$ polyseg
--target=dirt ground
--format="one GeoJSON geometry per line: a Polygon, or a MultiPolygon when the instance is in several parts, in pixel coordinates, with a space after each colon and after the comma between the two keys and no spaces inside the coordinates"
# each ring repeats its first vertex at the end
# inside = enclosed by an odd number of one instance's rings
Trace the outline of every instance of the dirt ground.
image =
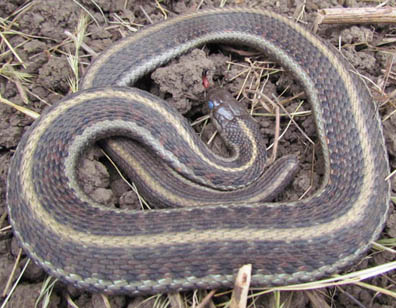
{"type": "MultiPolygon", "coordinates": [[[[0,51],[0,89],[2,98],[39,113],[47,107],[71,92],[70,80],[75,78],[67,56],[76,52],[70,33],[74,34],[82,14],[89,16],[84,45],[80,50],[78,67],[80,76],[84,74],[95,53],[100,53],[114,42],[144,26],[164,19],[163,7],[169,16],[196,10],[198,5],[203,8],[218,6],[220,1],[163,1],[160,7],[155,1],[101,0],[60,0],[46,1],[2,0],[0,4],[0,51]],[[28,78],[21,80],[22,73],[30,74],[28,78]]],[[[274,142],[274,106],[257,104],[256,92],[261,89],[266,96],[282,102],[289,113],[299,112],[291,126],[288,115],[281,116],[281,133],[285,132],[278,146],[277,157],[292,153],[297,154],[300,162],[299,170],[291,185],[279,196],[278,200],[294,200],[312,194],[319,186],[323,171],[319,143],[311,144],[308,139],[317,140],[313,118],[301,87],[288,73],[265,57],[248,50],[225,46],[212,46],[194,50],[156,71],[139,83],[143,88],[168,100],[192,122],[198,122],[194,126],[206,142],[215,132],[213,125],[199,120],[209,112],[203,103],[202,73],[205,71],[211,84],[221,84],[248,106],[254,106],[253,113],[268,144],[274,142]]],[[[396,170],[396,29],[396,25],[319,25],[318,35],[340,49],[342,53],[355,67],[367,82],[382,117],[391,170],[396,170]]],[[[22,135],[33,119],[0,102],[0,214],[1,218],[0,265],[0,289],[4,300],[10,289],[6,282],[14,283],[27,262],[24,254],[11,275],[19,250],[8,223],[5,197],[9,162],[22,135]]],[[[395,303],[391,296],[353,284],[310,291],[281,292],[279,303],[274,293],[255,297],[251,307],[284,307],[394,307],[395,303]]],[[[98,148],[92,148],[81,161],[80,181],[86,192],[95,200],[106,205],[121,208],[140,208],[137,196],[106,161],[98,148]]],[[[177,307],[175,297],[157,296],[148,299],[91,294],[57,281],[49,297],[48,307],[151,307],[157,305],[177,307]]],[[[332,7],[351,7],[374,6],[378,1],[294,0],[262,1],[234,0],[225,3],[269,9],[298,20],[307,27],[311,27],[318,9],[332,7]]],[[[31,262],[14,290],[7,307],[34,307],[47,276],[42,270],[31,262]]],[[[394,261],[396,256],[390,251],[372,249],[366,257],[347,271],[355,271],[394,261]]],[[[395,271],[369,279],[365,283],[395,292],[396,275],[395,271]]],[[[388,222],[379,242],[396,237],[396,214],[392,203],[388,222]]],[[[215,137],[210,146],[217,153],[227,153],[220,138],[215,137]]],[[[214,296],[213,304],[221,308],[230,298],[227,293],[214,296]]],[[[192,306],[198,293],[191,292],[182,296],[188,307],[192,306]]],[[[392,185],[392,194],[396,194],[396,175],[390,178],[392,185]]],[[[388,5],[395,5],[394,1],[386,1],[388,5]]]]}

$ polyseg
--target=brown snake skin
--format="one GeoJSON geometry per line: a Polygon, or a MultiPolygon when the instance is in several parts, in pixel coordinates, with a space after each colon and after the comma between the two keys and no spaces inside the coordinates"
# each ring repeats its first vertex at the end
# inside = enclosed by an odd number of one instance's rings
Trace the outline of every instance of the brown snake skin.
{"type": "MultiPolygon", "coordinates": [[[[86,75],[83,84],[84,88],[132,84],[146,73],[195,46],[210,42],[228,42],[249,45],[271,56],[297,77],[305,88],[313,110],[325,164],[325,173],[321,188],[312,196],[306,199],[288,203],[242,202],[149,211],[124,211],[100,207],[83,194],[76,182],[74,169],[81,151],[97,139],[120,134],[130,136],[141,130],[139,125],[126,123],[142,114],[148,114],[149,127],[144,129],[153,136],[157,115],[162,119],[176,118],[175,111],[160,100],[142,91],[113,87],[89,89],[68,97],[51,107],[37,120],[23,137],[13,158],[9,173],[7,195],[10,222],[21,245],[31,258],[51,274],[79,287],[95,291],[133,294],[167,292],[197,288],[217,288],[231,285],[236,271],[242,264],[252,264],[252,286],[266,286],[308,281],[340,270],[361,256],[378,236],[383,227],[388,209],[390,185],[385,179],[389,170],[379,116],[365,86],[336,52],[326,46],[322,41],[288,19],[268,11],[248,9],[223,9],[202,12],[178,17],[150,27],[117,43],[95,61],[86,75]]],[[[167,127],[177,131],[181,140],[188,143],[193,154],[207,151],[189,141],[186,126],[169,121],[167,127]]],[[[141,139],[150,139],[146,134],[141,135],[141,139]]]]}

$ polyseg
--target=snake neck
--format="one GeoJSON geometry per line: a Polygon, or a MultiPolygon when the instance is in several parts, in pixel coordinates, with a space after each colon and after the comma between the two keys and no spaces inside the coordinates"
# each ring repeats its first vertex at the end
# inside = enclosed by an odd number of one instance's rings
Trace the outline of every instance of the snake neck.
{"type": "Polygon", "coordinates": [[[231,155],[230,159],[241,165],[245,165],[258,162],[259,161],[265,161],[267,157],[265,142],[261,133],[259,124],[249,116],[243,116],[231,120],[219,133],[231,155]]]}

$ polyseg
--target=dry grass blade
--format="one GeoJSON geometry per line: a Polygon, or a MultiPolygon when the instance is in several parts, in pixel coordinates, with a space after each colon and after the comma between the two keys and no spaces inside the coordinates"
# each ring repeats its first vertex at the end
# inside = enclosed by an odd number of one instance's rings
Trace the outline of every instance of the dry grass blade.
{"type": "Polygon", "coordinates": [[[7,231],[12,230],[12,229],[11,225],[4,227],[0,229],[0,233],[3,232],[7,231]]]}
{"type": "MultiPolygon", "coordinates": [[[[373,244],[373,248],[378,250],[381,251],[386,251],[388,252],[396,255],[396,250],[392,249],[381,244],[377,242],[374,242],[373,244]]],[[[396,239],[394,238],[390,238],[392,239],[385,239],[390,241],[389,242],[388,245],[392,247],[396,246],[395,245],[396,239]]]]}
{"type": "Polygon", "coordinates": [[[139,6],[140,9],[143,13],[150,24],[153,24],[154,23],[150,16],[149,15],[146,11],[142,6],[139,6]]]}
{"type": "MultiPolygon", "coordinates": [[[[293,114],[296,114],[303,104],[304,103],[302,100],[295,110],[295,112],[288,114],[290,120],[283,131],[280,135],[278,139],[279,140],[284,136],[293,122],[292,119],[294,118],[293,114]]],[[[273,143],[267,147],[267,150],[271,149],[274,145],[274,143],[273,143]]]]}
{"type": "MultiPolygon", "coordinates": [[[[394,115],[396,114],[396,109],[395,109],[387,115],[383,117],[382,122],[384,122],[388,120],[394,115]]],[[[396,94],[396,89],[394,92],[395,96],[396,94]]],[[[386,101],[388,102],[391,100],[386,101]]]]}
{"type": "MultiPolygon", "coordinates": [[[[336,287],[347,296],[349,295],[340,287],[347,284],[352,284],[386,295],[396,298],[396,292],[360,281],[369,278],[378,276],[394,270],[396,269],[396,261],[395,261],[372,268],[344,275],[340,275],[336,277],[318,281],[302,284],[293,285],[268,289],[268,290],[257,292],[249,296],[249,300],[253,301],[264,294],[273,293],[274,295],[274,307],[282,307],[286,303],[280,304],[280,291],[291,291],[314,290],[327,287],[336,287]]],[[[313,293],[307,294],[310,299],[313,307],[316,303],[316,307],[327,307],[320,301],[324,299],[313,298],[313,293]]],[[[358,301],[354,298],[350,298],[355,302],[358,301]]],[[[258,290],[257,288],[252,290],[258,290]]]]}
{"type": "Polygon", "coordinates": [[[158,0],[155,0],[156,5],[160,10],[164,17],[164,19],[167,19],[168,16],[167,11],[160,3],[158,0]]]}
{"type": "Polygon", "coordinates": [[[387,57],[386,63],[385,66],[386,70],[385,68],[384,80],[382,84],[382,90],[385,94],[385,88],[388,83],[389,77],[390,79],[391,70],[393,65],[394,59],[394,54],[389,54],[387,57]]]}
{"type": "Polygon", "coordinates": [[[26,263],[21,272],[18,278],[15,282],[12,288],[5,299],[0,307],[1,308],[5,308],[8,303],[9,300],[18,284],[26,269],[30,262],[30,258],[26,263]]]}
{"type": "MultiPolygon", "coordinates": [[[[0,218],[0,228],[2,228],[2,226],[8,215],[8,212],[6,211],[4,211],[0,218]]],[[[2,230],[4,229],[0,229],[0,233],[1,231],[2,230]]]]}
{"type": "Polygon", "coordinates": [[[355,284],[357,285],[373,291],[381,293],[392,297],[396,299],[396,292],[394,291],[388,290],[384,288],[379,287],[377,286],[362,282],[356,282],[355,284]]]}
{"type": "Polygon", "coordinates": [[[170,307],[173,308],[186,308],[186,307],[183,301],[182,297],[180,293],[168,293],[167,295],[170,303],[170,307]]]}
{"type": "Polygon", "coordinates": [[[391,179],[396,173],[396,169],[392,171],[385,179],[387,181],[391,179]]]}
{"type": "Polygon", "coordinates": [[[284,308],[284,303],[281,303],[281,295],[279,291],[274,291],[273,293],[272,306],[275,308],[284,308]]]}
{"type": "MultiPolygon", "coordinates": [[[[7,49],[1,53],[0,56],[0,60],[6,59],[6,57],[10,55],[13,52],[9,49],[7,49]]],[[[14,45],[14,49],[18,49],[24,46],[28,41],[29,40],[25,40],[23,41],[15,46],[14,45]]],[[[3,34],[12,34],[17,35],[16,31],[13,31],[9,33],[6,31],[4,31],[3,34]]],[[[2,47],[2,42],[1,40],[0,46],[0,50],[1,50],[3,46],[2,47]]],[[[0,28],[1,30],[1,25],[0,28]]],[[[19,65],[18,63],[17,65],[19,65]]]]}
{"type": "MultiPolygon", "coordinates": [[[[271,163],[275,161],[276,159],[278,146],[280,138],[280,113],[279,106],[265,95],[263,94],[260,95],[264,98],[265,98],[266,101],[270,103],[275,111],[275,116],[276,122],[275,120],[274,136],[273,149],[272,156],[269,162],[271,163]]],[[[261,101],[260,101],[261,103],[263,102],[261,101]]]]}
{"type": "Polygon", "coordinates": [[[260,294],[264,294],[269,293],[275,291],[288,291],[309,290],[327,287],[334,287],[334,286],[350,284],[358,282],[362,280],[370,278],[392,271],[396,269],[396,261],[391,262],[366,269],[342,275],[338,275],[333,278],[330,278],[307,283],[285,286],[270,288],[266,290],[256,293],[255,296],[260,294]]]}
{"type": "Polygon", "coordinates": [[[14,65],[11,65],[7,63],[0,68],[0,75],[11,81],[15,84],[19,94],[25,104],[29,104],[29,100],[26,91],[27,91],[22,83],[26,83],[30,82],[31,75],[14,69],[14,65]]]}
{"type": "Polygon", "coordinates": [[[66,300],[69,307],[72,308],[79,308],[77,304],[76,305],[68,293],[66,296],[66,300]]]}
{"type": "Polygon", "coordinates": [[[200,117],[193,122],[191,124],[192,127],[197,125],[203,122],[205,122],[209,120],[210,119],[210,115],[205,115],[201,117],[200,117]]]}
{"type": "MultiPolygon", "coordinates": [[[[94,4],[101,14],[106,24],[108,23],[107,18],[102,9],[94,0],[92,0],[90,1],[94,4]]],[[[126,5],[126,2],[125,3],[126,5]]],[[[124,8],[125,10],[125,7],[124,8]]]]}
{"type": "Polygon", "coordinates": [[[310,184],[309,186],[299,198],[299,200],[301,200],[310,192],[313,187],[314,178],[315,170],[315,163],[316,159],[315,152],[316,154],[315,147],[314,145],[312,148],[312,162],[311,169],[310,184]]]}
{"type": "Polygon", "coordinates": [[[301,22],[303,18],[305,13],[306,5],[305,1],[296,7],[294,14],[293,13],[296,22],[301,22]]]}
{"type": "Polygon", "coordinates": [[[3,298],[7,295],[8,291],[9,288],[14,277],[15,273],[16,270],[19,264],[19,262],[21,258],[22,253],[22,249],[20,248],[18,252],[18,254],[13,267],[11,273],[8,278],[6,285],[3,291],[2,296],[3,298]]]}
{"type": "Polygon", "coordinates": [[[41,288],[39,296],[36,300],[35,304],[35,308],[37,308],[41,301],[42,304],[41,306],[42,308],[46,307],[50,304],[50,300],[52,292],[56,282],[59,280],[54,278],[50,276],[43,282],[43,284],[41,288]]]}
{"type": "Polygon", "coordinates": [[[211,290],[204,298],[199,305],[198,305],[194,308],[204,308],[208,306],[214,306],[214,305],[211,301],[212,298],[216,292],[216,290],[211,290]]]}
{"type": "MultiPolygon", "coordinates": [[[[308,110],[309,111],[305,111],[291,112],[289,114],[283,113],[279,113],[280,118],[285,117],[290,117],[288,116],[297,117],[304,117],[308,116],[312,114],[312,112],[308,110]]],[[[274,117],[278,116],[274,113],[269,113],[256,112],[252,113],[253,116],[264,117],[274,117]]]]}
{"type": "Polygon", "coordinates": [[[72,36],[74,43],[75,51],[74,55],[70,54],[67,57],[68,62],[72,70],[74,76],[69,78],[69,84],[72,92],[78,92],[79,78],[79,51],[83,43],[84,38],[86,34],[86,30],[88,23],[88,19],[87,15],[82,15],[79,20],[76,30],[76,35],[72,36]]]}
{"type": "Polygon", "coordinates": [[[226,5],[227,1],[228,0],[221,0],[219,6],[220,7],[224,7],[226,5]]]}
{"type": "Polygon", "coordinates": [[[336,290],[340,292],[346,296],[355,304],[359,307],[362,308],[367,308],[364,305],[351,294],[340,287],[337,287],[336,290]]]}
{"type": "Polygon", "coordinates": [[[3,34],[4,33],[0,32],[0,37],[2,40],[8,47],[15,57],[19,62],[19,64],[21,64],[26,70],[26,66],[24,62],[20,57],[16,51],[3,34]]]}
{"type": "Polygon", "coordinates": [[[112,21],[109,23],[124,27],[130,32],[137,32],[140,25],[129,22],[131,21],[126,21],[121,17],[118,14],[114,13],[113,15],[114,21],[112,21]]]}
{"type": "Polygon", "coordinates": [[[103,301],[104,307],[107,308],[111,308],[111,306],[110,302],[108,298],[105,294],[100,294],[103,301]]]}
{"type": "Polygon", "coordinates": [[[290,120],[307,140],[313,145],[315,144],[312,140],[304,131],[300,126],[294,119],[286,109],[283,105],[278,103],[278,106],[288,115],[289,115],[290,120]]]}
{"type": "Polygon", "coordinates": [[[351,70],[352,73],[356,75],[360,78],[365,82],[367,81],[368,82],[375,87],[371,90],[375,90],[383,96],[387,96],[386,95],[382,90],[383,89],[372,80],[368,77],[362,74],[355,70],[351,70]]]}
{"type": "Polygon", "coordinates": [[[274,162],[276,159],[277,155],[277,151],[279,142],[280,128],[280,116],[279,107],[275,105],[274,108],[275,108],[276,120],[275,124],[274,141],[274,145],[271,160],[270,158],[270,162],[274,162]]]}
{"type": "MultiPolygon", "coordinates": [[[[94,58],[98,56],[98,53],[96,52],[86,44],[83,41],[81,44],[81,48],[85,50],[88,54],[94,58]]],[[[67,31],[63,32],[70,38],[74,41],[78,40],[77,39],[76,36],[71,33],[67,31]]]]}
{"type": "Polygon", "coordinates": [[[73,0],[73,2],[77,5],[89,15],[98,27],[100,27],[100,24],[99,23],[91,12],[80,3],[76,0],[73,0]]]}
{"type": "Polygon", "coordinates": [[[34,119],[36,119],[41,115],[37,113],[36,112],[22,106],[15,104],[8,100],[4,98],[0,95],[0,102],[10,106],[21,112],[34,119]]]}
{"type": "Polygon", "coordinates": [[[207,145],[210,145],[212,143],[218,132],[216,130],[211,136],[207,142],[207,145]]]}
{"type": "Polygon", "coordinates": [[[25,86],[24,88],[23,83],[27,83],[30,82],[31,75],[14,69],[14,65],[11,65],[7,63],[0,68],[0,76],[2,76],[7,79],[15,83],[18,92],[22,99],[25,104],[29,103],[28,95],[27,97],[25,86]]]}
{"type": "Polygon", "coordinates": [[[160,294],[152,297],[150,298],[155,298],[154,305],[153,303],[153,308],[168,308],[170,304],[168,297],[164,297],[160,294]]]}
{"type": "MultiPolygon", "coordinates": [[[[376,242],[372,243],[375,245],[377,244],[382,245],[388,247],[396,247],[396,238],[383,238],[385,239],[381,239],[376,242]]],[[[392,250],[392,253],[396,253],[396,251],[394,250],[392,250]]]]}
{"type": "Polygon", "coordinates": [[[134,191],[138,198],[140,205],[141,209],[144,210],[146,209],[151,210],[151,208],[150,206],[144,199],[138,191],[136,186],[133,182],[132,185],[122,173],[113,160],[102,150],[103,155],[105,156],[115,169],[125,183],[134,191]]]}
{"type": "Polygon", "coordinates": [[[13,24],[18,18],[20,16],[30,9],[35,3],[33,2],[29,2],[27,3],[18,9],[16,10],[7,17],[6,16],[5,20],[11,20],[11,24],[13,24]]]}
{"type": "Polygon", "coordinates": [[[19,80],[17,81],[26,82],[30,82],[30,80],[32,77],[33,76],[28,73],[22,72],[14,69],[14,65],[6,63],[0,69],[0,75],[9,80],[14,81],[19,80]]]}

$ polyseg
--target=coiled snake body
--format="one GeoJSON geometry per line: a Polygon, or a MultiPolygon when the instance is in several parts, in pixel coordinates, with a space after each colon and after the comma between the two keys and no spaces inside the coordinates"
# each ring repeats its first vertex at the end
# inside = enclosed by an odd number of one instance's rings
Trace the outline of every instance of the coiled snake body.
{"type": "MultiPolygon", "coordinates": [[[[213,288],[231,285],[236,270],[242,265],[250,263],[253,267],[252,286],[269,286],[310,280],[339,270],[358,258],[378,236],[383,227],[389,203],[389,183],[384,180],[389,170],[379,116],[365,86],[351,71],[351,67],[321,41],[298,25],[272,12],[249,9],[223,9],[199,12],[175,18],[150,27],[114,45],[94,62],[84,79],[83,86],[86,90],[68,97],[53,106],[35,122],[20,142],[10,167],[7,195],[10,220],[16,236],[31,258],[51,274],[77,286],[95,291],[132,294],[166,292],[196,288],[213,288]],[[96,139],[117,135],[132,136],[149,143],[187,177],[194,178],[200,171],[201,163],[225,173],[243,175],[255,157],[249,157],[242,167],[235,167],[232,161],[218,160],[190,135],[188,125],[174,120],[178,118],[175,112],[153,96],[142,91],[108,86],[123,86],[134,82],[151,70],[194,47],[211,42],[232,42],[251,46],[271,56],[294,74],[303,84],[312,106],[325,164],[325,172],[322,186],[314,195],[304,200],[287,203],[256,202],[254,198],[233,202],[220,197],[212,204],[197,208],[194,200],[186,197],[185,202],[194,206],[143,212],[103,208],[88,198],[79,188],[74,171],[80,152],[96,139]],[[168,125],[163,130],[144,116],[157,114],[168,125]],[[193,162],[185,158],[185,150],[200,158],[200,163],[188,169],[193,162]],[[169,130],[177,132],[180,145],[162,132],[169,130]],[[171,151],[182,151],[181,158],[171,151]],[[143,121],[153,125],[142,128],[143,121]]],[[[215,175],[209,180],[202,193],[214,186],[228,189],[215,175]]],[[[123,150],[116,141],[110,148],[123,150]]],[[[282,174],[283,164],[275,167],[282,174]]],[[[152,185],[148,189],[162,189],[152,185]]],[[[140,177],[151,176],[143,172],[140,177]]],[[[172,194],[172,189],[162,194],[172,194]]]]}

